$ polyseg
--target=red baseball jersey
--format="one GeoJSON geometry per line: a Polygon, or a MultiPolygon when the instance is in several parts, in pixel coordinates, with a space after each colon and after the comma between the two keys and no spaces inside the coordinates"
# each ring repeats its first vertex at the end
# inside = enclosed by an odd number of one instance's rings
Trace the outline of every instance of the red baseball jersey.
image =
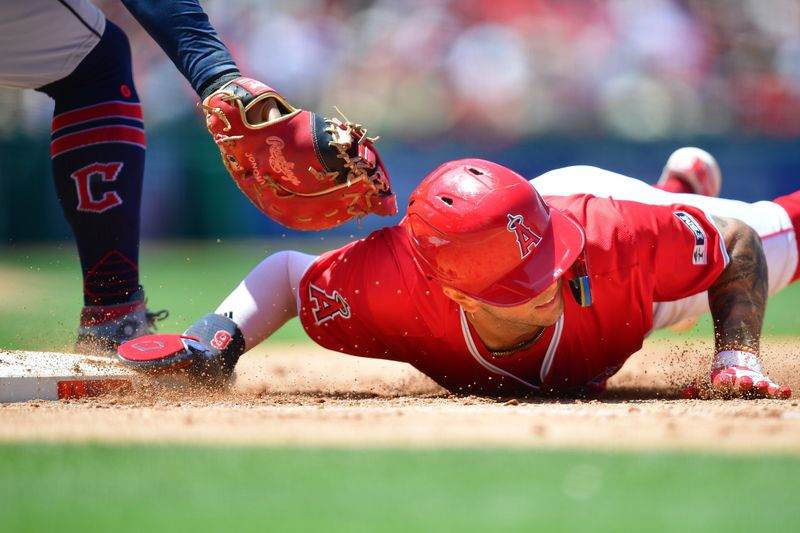
{"type": "Polygon", "coordinates": [[[547,203],[574,218],[586,230],[588,266],[593,300],[591,307],[580,307],[571,294],[567,283],[563,283],[565,308],[562,316],[532,347],[503,358],[492,357],[470,325],[460,307],[444,295],[440,284],[424,275],[414,261],[403,223],[374,232],[367,237],[320,256],[305,274],[300,285],[301,321],[308,336],[324,347],[349,354],[408,362],[450,391],[511,396],[533,392],[568,393],[602,388],[607,378],[616,372],[627,358],[639,349],[652,327],[653,302],[679,299],[706,290],[727,265],[728,257],[719,231],[700,209],[684,205],[658,206],[583,195],[545,197],[547,203]]]}

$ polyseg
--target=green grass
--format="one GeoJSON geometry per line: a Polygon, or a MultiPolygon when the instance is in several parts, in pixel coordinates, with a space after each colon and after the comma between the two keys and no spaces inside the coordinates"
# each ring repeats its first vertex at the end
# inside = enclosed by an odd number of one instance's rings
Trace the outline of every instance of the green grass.
{"type": "Polygon", "coordinates": [[[604,531],[727,531],[795,530],[800,520],[797,481],[800,476],[800,458],[768,457],[722,457],[674,454],[622,454],[505,450],[292,450],[280,449],[18,444],[0,446],[0,523],[4,532],[38,531],[167,531],[172,532],[229,531],[604,531]]]}
{"type": "MultiPolygon", "coordinates": [[[[762,332],[764,336],[784,337],[791,336],[800,336],[800,314],[797,310],[798,302],[800,302],[800,283],[794,283],[769,299],[762,332]]],[[[703,316],[695,327],[688,332],[677,334],[679,336],[713,338],[713,329],[711,317],[708,313],[703,316]]],[[[671,338],[676,337],[675,333],[665,329],[654,333],[653,338],[671,338]]]]}
{"type": "MultiPolygon", "coordinates": [[[[268,255],[282,249],[299,249],[313,254],[337,246],[338,242],[315,237],[298,243],[285,240],[193,244],[181,243],[143,244],[141,256],[142,282],[146,288],[151,308],[171,310],[170,318],[159,326],[161,332],[180,332],[202,315],[215,309],[222,300],[258,262],[268,255]]],[[[7,276],[9,268],[16,274],[12,283],[0,284],[3,293],[0,300],[0,347],[7,349],[58,350],[69,348],[74,341],[75,331],[82,301],[78,261],[71,242],[56,246],[18,247],[0,248],[0,276],[7,276]]],[[[800,301],[800,284],[795,284],[770,300],[764,330],[765,335],[779,336],[800,334],[800,313],[796,312],[796,302],[800,301]]],[[[306,338],[297,320],[293,320],[267,342],[303,342],[306,338]]],[[[710,319],[707,315],[688,336],[711,336],[710,319]]],[[[656,332],[656,339],[672,336],[671,332],[656,332]]]]}

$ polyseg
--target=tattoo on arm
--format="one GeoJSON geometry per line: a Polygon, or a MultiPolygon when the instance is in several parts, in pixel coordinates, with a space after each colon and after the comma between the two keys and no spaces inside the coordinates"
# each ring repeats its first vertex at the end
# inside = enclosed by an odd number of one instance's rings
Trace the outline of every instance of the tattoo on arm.
{"type": "Polygon", "coordinates": [[[767,263],[760,238],[754,230],[740,221],[728,218],[714,217],[714,221],[722,233],[730,259],[730,263],[708,290],[709,304],[714,324],[716,350],[742,349],[758,354],[761,331],[768,293],[768,276],[767,263]]]}

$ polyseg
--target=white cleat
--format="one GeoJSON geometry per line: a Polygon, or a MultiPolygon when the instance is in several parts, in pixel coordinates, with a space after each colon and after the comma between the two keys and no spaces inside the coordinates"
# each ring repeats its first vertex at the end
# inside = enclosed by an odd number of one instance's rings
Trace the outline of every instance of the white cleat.
{"type": "Polygon", "coordinates": [[[719,197],[722,183],[721,171],[717,162],[713,156],[704,150],[696,147],[682,147],[671,154],[657,183],[662,184],[671,179],[677,179],[685,183],[691,188],[693,193],[706,196],[719,197]]]}

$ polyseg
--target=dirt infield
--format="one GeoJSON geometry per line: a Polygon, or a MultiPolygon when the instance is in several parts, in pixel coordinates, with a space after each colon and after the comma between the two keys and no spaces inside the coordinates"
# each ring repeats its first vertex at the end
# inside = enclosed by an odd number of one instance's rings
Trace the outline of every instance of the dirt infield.
{"type": "MultiPolygon", "coordinates": [[[[105,442],[134,442],[282,446],[403,447],[560,447],[614,450],[640,449],[693,450],[712,452],[800,454],[800,402],[796,400],[681,400],[682,386],[705,372],[710,346],[693,342],[674,347],[655,342],[635,356],[611,382],[607,393],[598,400],[491,399],[449,394],[407,365],[343,356],[310,345],[265,347],[245,356],[238,366],[235,388],[226,394],[152,387],[128,396],[108,396],[89,400],[41,401],[0,405],[0,441],[105,442]]],[[[800,391],[800,354],[795,341],[767,341],[763,363],[774,378],[800,391]]]]}

